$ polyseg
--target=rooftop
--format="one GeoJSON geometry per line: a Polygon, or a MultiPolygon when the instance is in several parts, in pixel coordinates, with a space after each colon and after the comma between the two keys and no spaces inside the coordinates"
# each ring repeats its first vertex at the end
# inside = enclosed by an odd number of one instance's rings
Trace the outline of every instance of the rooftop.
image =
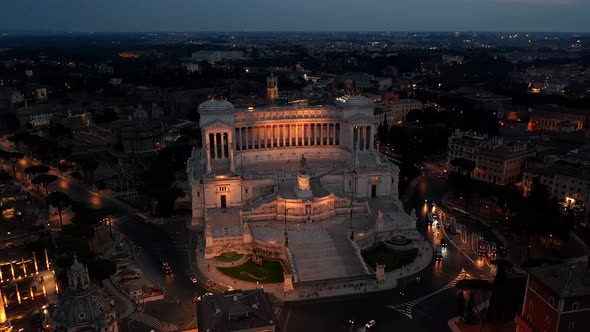
{"type": "Polygon", "coordinates": [[[199,331],[209,332],[218,331],[237,331],[261,328],[275,326],[276,322],[270,301],[266,293],[261,289],[246,291],[234,291],[219,295],[204,296],[197,306],[198,327],[199,331]]]}
{"type": "Polygon", "coordinates": [[[553,291],[563,297],[567,297],[590,296],[590,267],[588,262],[585,260],[580,262],[572,263],[537,267],[528,269],[528,272],[553,291]]]}

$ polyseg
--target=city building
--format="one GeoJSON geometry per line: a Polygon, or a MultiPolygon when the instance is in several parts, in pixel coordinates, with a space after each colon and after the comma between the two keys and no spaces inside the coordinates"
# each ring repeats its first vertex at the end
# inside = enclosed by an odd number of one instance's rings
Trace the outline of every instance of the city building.
{"type": "Polygon", "coordinates": [[[56,114],[61,112],[65,112],[65,107],[61,105],[49,104],[37,104],[33,105],[27,105],[16,110],[16,115],[18,119],[21,126],[25,126],[27,123],[34,127],[47,126],[51,124],[53,119],[56,114]]]}
{"type": "Polygon", "coordinates": [[[590,119],[590,113],[586,110],[569,108],[553,104],[546,104],[542,105],[537,105],[532,108],[531,116],[528,125],[528,131],[558,131],[562,122],[572,122],[575,126],[576,130],[578,130],[586,128],[590,119]]]}
{"type": "Polygon", "coordinates": [[[278,331],[278,324],[273,312],[272,305],[268,296],[263,289],[257,289],[246,291],[233,291],[218,295],[202,296],[200,301],[197,301],[197,325],[198,331],[211,332],[217,331],[232,332],[271,332],[278,331]]]}
{"type": "Polygon", "coordinates": [[[193,52],[191,57],[193,61],[207,61],[213,63],[222,61],[227,60],[236,60],[245,58],[244,51],[196,51],[198,52],[193,52]]]}
{"type": "Polygon", "coordinates": [[[525,162],[537,154],[533,146],[527,143],[518,141],[505,141],[500,137],[489,138],[484,135],[479,135],[469,132],[456,131],[449,139],[447,157],[448,168],[453,169],[453,159],[463,158],[474,162],[475,167],[471,175],[475,179],[484,182],[501,185],[505,185],[520,182],[522,178],[525,162]]]}
{"type": "Polygon", "coordinates": [[[74,257],[74,262],[68,270],[68,287],[65,292],[61,295],[51,323],[52,331],[67,332],[88,331],[117,332],[118,328],[115,309],[113,300],[107,297],[105,293],[101,289],[94,285],[90,279],[87,268],[80,263],[74,257]]]}
{"type": "Polygon", "coordinates": [[[503,119],[511,111],[512,103],[512,98],[495,94],[490,92],[477,92],[473,93],[468,93],[463,95],[464,100],[476,111],[483,111],[492,112],[499,119],[503,119]]]}
{"type": "Polygon", "coordinates": [[[557,198],[559,202],[565,206],[574,207],[583,210],[587,210],[590,197],[590,172],[586,163],[570,163],[564,160],[557,160],[553,162],[548,161],[529,161],[524,169],[523,178],[523,186],[525,195],[527,195],[535,178],[539,178],[540,183],[547,187],[549,194],[557,198]]]}
{"type": "Polygon", "coordinates": [[[278,98],[279,94],[278,93],[278,77],[271,74],[271,76],[267,77],[267,99],[272,103],[276,102],[278,98]]]}
{"type": "Polygon", "coordinates": [[[140,107],[136,109],[131,117],[127,120],[118,120],[111,123],[112,138],[114,145],[121,146],[123,150],[128,153],[133,153],[152,152],[164,147],[164,127],[161,120],[151,118],[147,111],[140,107]]]}
{"type": "Polygon", "coordinates": [[[376,122],[380,125],[384,123],[386,118],[389,125],[395,124],[399,121],[405,121],[408,113],[412,110],[423,110],[423,104],[419,100],[409,99],[399,99],[397,100],[391,100],[385,101],[376,105],[375,114],[375,118],[376,122]]]}
{"type": "Polygon", "coordinates": [[[464,60],[464,56],[458,55],[443,55],[442,60],[443,63],[446,64],[462,64],[464,60]]]}
{"type": "Polygon", "coordinates": [[[536,267],[528,269],[528,276],[522,312],[517,314],[515,318],[517,325],[517,332],[553,331],[558,332],[584,332],[590,330],[590,321],[588,317],[590,310],[590,262],[584,261],[573,263],[536,267]]]}

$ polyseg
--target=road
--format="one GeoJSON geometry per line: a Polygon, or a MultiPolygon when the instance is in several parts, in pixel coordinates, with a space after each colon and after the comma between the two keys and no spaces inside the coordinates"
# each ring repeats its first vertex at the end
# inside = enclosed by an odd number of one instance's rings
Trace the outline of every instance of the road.
{"type": "MultiPolygon", "coordinates": [[[[180,327],[196,326],[194,305],[192,301],[195,296],[203,295],[206,291],[198,284],[193,284],[190,280],[191,269],[189,261],[191,252],[195,250],[193,234],[186,230],[186,224],[183,220],[160,225],[135,221],[135,209],[122,201],[90,191],[88,186],[75,179],[52,168],[51,173],[61,178],[49,186],[49,191],[63,191],[76,201],[86,202],[96,208],[102,207],[111,208],[117,211],[113,217],[115,227],[127,237],[129,241],[136,245],[137,260],[149,278],[163,288],[165,292],[165,302],[158,305],[163,308],[151,308],[164,314],[159,319],[176,325],[180,327]],[[174,272],[171,276],[167,276],[161,271],[160,258],[168,261],[174,272]]],[[[17,173],[24,175],[24,168],[41,163],[26,156],[17,163],[17,173]]],[[[4,149],[10,150],[6,141],[0,141],[4,149]]],[[[5,167],[11,170],[12,165],[5,162],[5,167]]]]}

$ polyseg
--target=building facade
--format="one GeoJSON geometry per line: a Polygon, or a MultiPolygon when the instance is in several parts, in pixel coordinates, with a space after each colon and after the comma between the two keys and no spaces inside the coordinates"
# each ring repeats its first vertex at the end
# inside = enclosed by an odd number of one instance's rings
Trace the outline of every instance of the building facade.
{"type": "Polygon", "coordinates": [[[419,100],[409,99],[397,99],[399,100],[386,101],[381,103],[377,105],[375,112],[375,118],[378,125],[384,124],[386,118],[388,124],[391,125],[396,123],[399,121],[405,121],[408,113],[412,110],[423,110],[423,104],[419,100]]]}
{"type": "MultiPolygon", "coordinates": [[[[345,96],[337,99],[333,106],[311,107],[281,107],[237,109],[226,100],[210,100],[199,105],[200,121],[204,143],[202,149],[194,151],[187,164],[192,200],[192,224],[205,229],[207,257],[214,257],[231,245],[235,251],[247,250],[243,244],[253,241],[246,223],[255,221],[312,223],[354,210],[367,212],[368,206],[362,200],[379,197],[388,197],[397,202],[399,169],[379,156],[374,146],[375,125],[373,119],[373,103],[364,96],[345,96]]],[[[280,245],[276,254],[285,256],[280,245]]]]}
{"type": "Polygon", "coordinates": [[[552,105],[538,105],[532,108],[532,113],[528,125],[528,130],[533,131],[559,131],[562,123],[566,122],[573,123],[576,130],[580,130],[586,128],[587,124],[590,119],[590,116],[586,110],[571,109],[556,105],[550,104],[552,105]]]}
{"type": "Polygon", "coordinates": [[[527,195],[535,178],[539,178],[540,183],[544,185],[547,189],[549,194],[557,198],[558,202],[569,207],[576,207],[583,210],[587,210],[590,197],[590,172],[588,172],[586,165],[575,165],[562,162],[558,163],[537,162],[537,163],[530,162],[526,166],[523,175],[523,186],[525,195],[527,195]]]}
{"type": "Polygon", "coordinates": [[[590,331],[590,321],[588,317],[590,310],[590,262],[583,261],[578,263],[537,267],[529,269],[522,312],[517,314],[515,318],[517,325],[516,332],[535,332],[539,331],[570,332],[590,331]]]}
{"type": "Polygon", "coordinates": [[[534,147],[528,143],[516,141],[506,142],[500,137],[489,138],[483,135],[478,135],[474,133],[456,131],[449,139],[448,145],[447,160],[448,167],[452,169],[452,160],[459,158],[467,159],[474,162],[475,167],[471,175],[476,180],[493,184],[504,185],[520,182],[521,180],[526,161],[536,155],[534,147]]]}
{"type": "Polygon", "coordinates": [[[498,119],[502,119],[511,112],[512,105],[512,98],[495,94],[490,92],[479,92],[475,93],[471,93],[463,95],[463,97],[467,103],[471,105],[475,111],[485,111],[493,113],[498,119]]]}

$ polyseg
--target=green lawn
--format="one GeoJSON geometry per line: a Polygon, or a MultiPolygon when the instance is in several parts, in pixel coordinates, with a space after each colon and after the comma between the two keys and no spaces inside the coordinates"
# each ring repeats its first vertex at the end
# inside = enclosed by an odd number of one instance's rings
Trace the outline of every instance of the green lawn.
{"type": "Polygon", "coordinates": [[[260,266],[250,261],[238,266],[232,267],[216,267],[222,273],[233,278],[245,281],[264,283],[278,283],[283,282],[283,270],[280,262],[278,261],[263,260],[263,265],[260,266]]]}
{"type": "Polygon", "coordinates": [[[227,263],[234,262],[239,260],[244,256],[235,252],[224,252],[219,256],[215,257],[216,260],[220,262],[225,262],[227,263]]]}
{"type": "Polygon", "coordinates": [[[416,258],[419,252],[417,248],[414,248],[406,250],[397,250],[389,248],[379,243],[378,245],[369,249],[362,253],[362,255],[366,262],[372,269],[376,269],[376,263],[385,263],[385,271],[391,271],[400,268],[401,266],[408,265],[416,258]]]}

